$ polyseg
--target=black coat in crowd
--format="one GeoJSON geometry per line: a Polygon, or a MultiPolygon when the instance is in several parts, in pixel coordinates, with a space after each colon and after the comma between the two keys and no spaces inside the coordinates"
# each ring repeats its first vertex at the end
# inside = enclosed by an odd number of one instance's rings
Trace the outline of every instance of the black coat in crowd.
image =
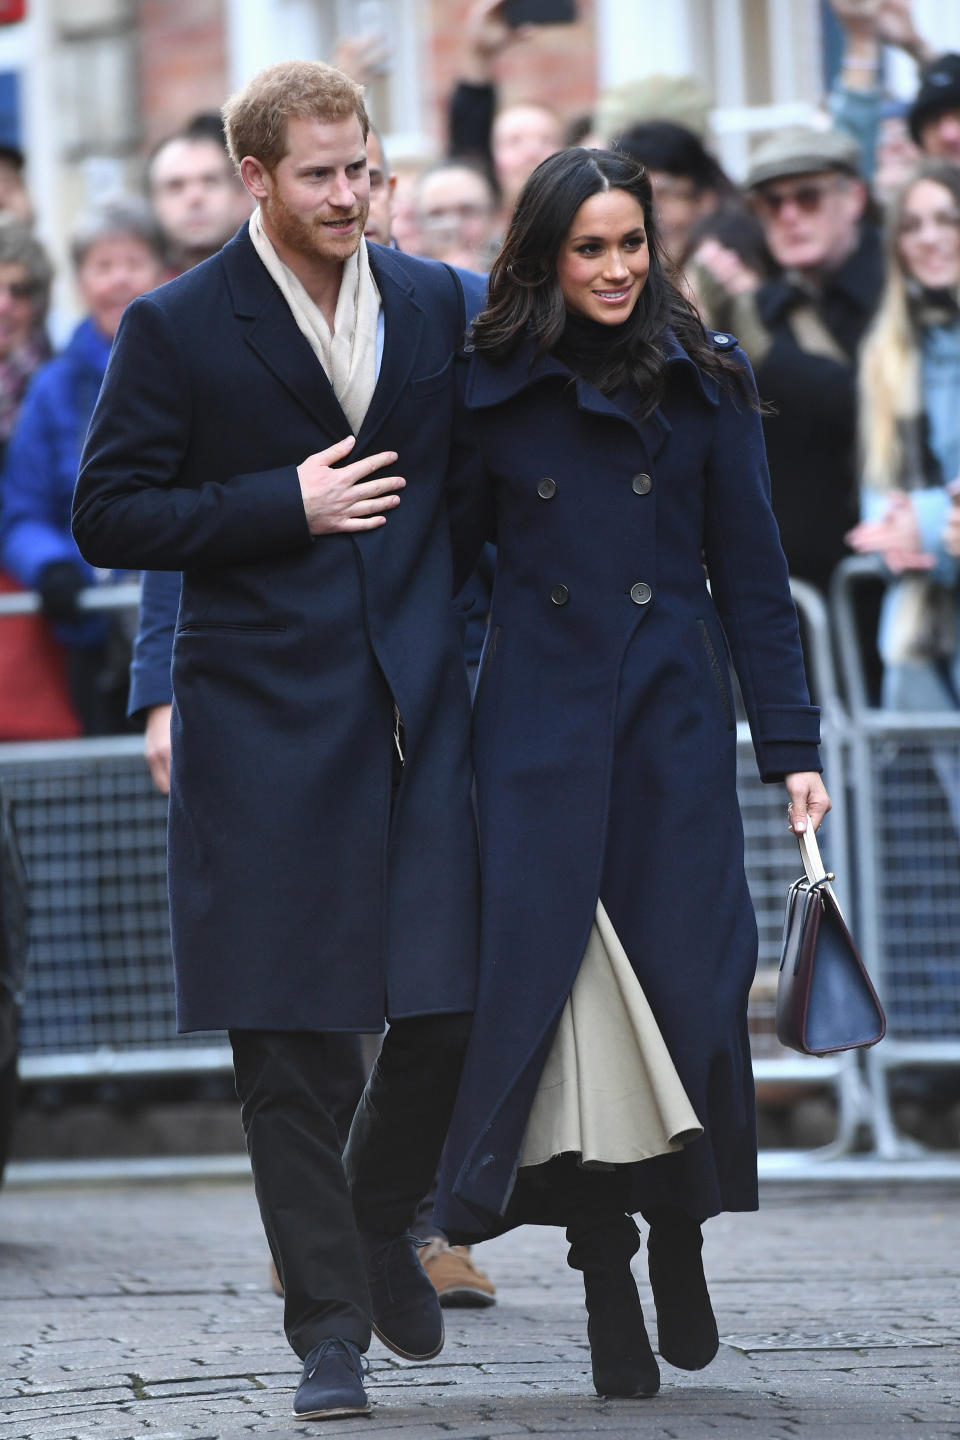
{"type": "Polygon", "coordinates": [[[834,567],[849,553],[843,537],[859,518],[857,443],[857,349],[876,310],[883,282],[883,260],[879,234],[867,226],[857,247],[843,265],[826,277],[815,310],[840,353],[832,355],[803,347],[791,323],[791,314],[809,306],[809,295],[786,275],[769,281],[757,293],[759,315],[772,340],[771,348],[755,369],[760,396],[774,408],[764,419],[764,434],[771,477],[773,506],[791,574],[825,590],[834,567]]]}

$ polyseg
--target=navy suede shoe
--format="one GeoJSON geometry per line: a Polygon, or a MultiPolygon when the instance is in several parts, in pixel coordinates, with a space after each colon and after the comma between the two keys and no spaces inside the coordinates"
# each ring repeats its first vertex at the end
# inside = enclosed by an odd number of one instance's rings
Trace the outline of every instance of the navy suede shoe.
{"type": "Polygon", "coordinates": [[[362,1384],[365,1362],[358,1349],[352,1342],[330,1337],[310,1351],[304,1362],[302,1377],[294,1399],[293,1416],[299,1419],[320,1419],[370,1414],[372,1408],[362,1384]]]}
{"type": "Polygon", "coordinates": [[[439,1353],[444,1344],[444,1324],[437,1293],[421,1265],[418,1252],[420,1242],[410,1233],[389,1239],[362,1231],[360,1237],[366,1262],[373,1331],[385,1346],[403,1358],[416,1361],[427,1361],[439,1353]]]}

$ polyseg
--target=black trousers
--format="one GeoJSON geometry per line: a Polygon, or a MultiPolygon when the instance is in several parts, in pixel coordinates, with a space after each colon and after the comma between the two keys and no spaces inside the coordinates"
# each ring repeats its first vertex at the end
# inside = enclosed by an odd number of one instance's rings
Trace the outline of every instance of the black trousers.
{"type": "Polygon", "coordinates": [[[346,1046],[356,1037],[328,1033],[237,1030],[230,1031],[237,1091],[262,1221],[284,1290],[285,1330],[292,1348],[302,1358],[325,1338],[346,1338],[365,1351],[371,1338],[370,1307],[357,1227],[385,1239],[403,1233],[413,1222],[421,1199],[431,1186],[449,1124],[472,1017],[458,1014],[416,1017],[392,1022],[354,1115],[345,1150],[338,1129],[352,1080],[344,1081],[344,1065],[356,1074],[346,1046]]]}

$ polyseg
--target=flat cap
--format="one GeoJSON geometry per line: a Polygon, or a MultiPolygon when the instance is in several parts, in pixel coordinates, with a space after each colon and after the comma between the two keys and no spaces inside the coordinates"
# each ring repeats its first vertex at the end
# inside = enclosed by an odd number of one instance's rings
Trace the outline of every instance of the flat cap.
{"type": "Polygon", "coordinates": [[[783,129],[760,144],[751,157],[744,186],[749,189],[778,178],[840,169],[858,176],[860,172],[860,147],[850,134],[838,129],[821,130],[804,126],[796,126],[783,129]]]}

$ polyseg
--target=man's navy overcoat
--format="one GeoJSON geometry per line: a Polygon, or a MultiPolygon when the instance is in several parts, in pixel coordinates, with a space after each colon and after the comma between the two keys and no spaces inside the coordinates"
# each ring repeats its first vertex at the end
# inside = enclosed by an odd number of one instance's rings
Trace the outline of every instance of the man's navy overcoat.
{"type": "MultiPolygon", "coordinates": [[[[437,1219],[460,1239],[494,1232],[519,1218],[506,1209],[530,1105],[561,1012],[580,965],[599,896],[638,975],[705,1133],[682,1152],[629,1166],[631,1211],[675,1203],[697,1217],[756,1204],[756,1129],[745,1006],[758,952],[756,926],[744,874],[742,830],[737,798],[735,713],[728,672],[728,644],[735,661],[763,778],[818,768],[819,713],[809,703],[787,573],[772,512],[759,415],[747,402],[698,369],[669,335],[665,398],[642,424],[550,356],[532,364],[529,347],[499,366],[478,355],[462,359],[466,398],[495,510],[498,561],[488,638],[476,693],[474,746],[483,880],[481,974],[474,1028],[442,1173],[437,1219]]],[[[712,342],[733,353],[730,336],[712,342]]]]}
{"type": "Polygon", "coordinates": [[[184,571],[173,664],[173,752],[169,828],[169,879],[179,1027],[379,1031],[388,1017],[470,1010],[475,992],[478,898],[469,750],[469,702],[454,611],[445,491],[452,466],[453,361],[468,315],[461,281],[449,268],[373,246],[369,254],[384,306],[385,344],[378,384],[351,459],[393,448],[408,486],[383,528],[353,535],[309,535],[295,466],[351,432],[325,375],[243,229],[217,256],[132,305],[124,315],[87,441],[75,498],[73,530],[82,552],[95,565],[184,571]],[[402,716],[405,765],[394,793],[394,706],[402,716]]]}

